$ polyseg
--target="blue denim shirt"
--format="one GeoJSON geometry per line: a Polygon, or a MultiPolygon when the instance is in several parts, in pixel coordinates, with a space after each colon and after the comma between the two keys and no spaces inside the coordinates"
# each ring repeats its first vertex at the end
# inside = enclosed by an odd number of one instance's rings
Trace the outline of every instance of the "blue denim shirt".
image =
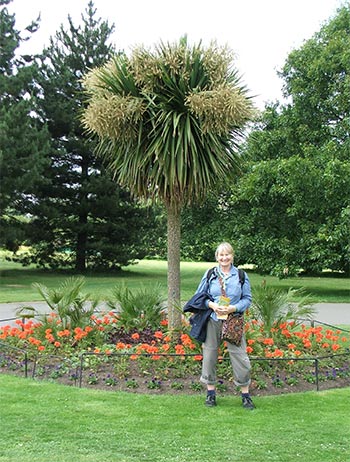
{"type": "MultiPolygon", "coordinates": [[[[247,274],[245,274],[245,281],[242,287],[239,278],[238,269],[232,265],[231,268],[230,273],[225,279],[225,286],[226,294],[230,299],[230,304],[237,306],[237,312],[244,313],[249,307],[252,301],[251,288],[249,278],[247,274]]],[[[222,295],[220,282],[218,276],[218,268],[217,266],[212,277],[211,275],[208,292],[213,296],[215,302],[218,303],[221,295],[222,295]]],[[[208,271],[207,269],[197,289],[196,293],[205,290],[206,284],[206,276],[208,271]]],[[[210,315],[214,320],[218,320],[215,311],[210,315]]],[[[207,304],[210,302],[207,299],[207,304]]]]}

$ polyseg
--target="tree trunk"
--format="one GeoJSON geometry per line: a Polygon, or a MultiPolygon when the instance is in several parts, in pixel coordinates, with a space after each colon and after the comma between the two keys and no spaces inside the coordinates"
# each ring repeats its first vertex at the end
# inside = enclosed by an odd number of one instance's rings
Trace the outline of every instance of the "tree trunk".
{"type": "Polygon", "coordinates": [[[181,216],[179,207],[175,204],[171,204],[167,206],[167,250],[168,272],[168,310],[169,330],[181,329],[182,312],[181,308],[180,289],[180,247],[181,225],[181,216]]]}

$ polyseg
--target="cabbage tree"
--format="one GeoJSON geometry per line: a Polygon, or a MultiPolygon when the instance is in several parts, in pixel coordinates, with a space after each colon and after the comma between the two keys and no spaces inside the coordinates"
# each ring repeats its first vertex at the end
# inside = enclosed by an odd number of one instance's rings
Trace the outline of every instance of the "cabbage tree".
{"type": "Polygon", "coordinates": [[[123,53],[116,55],[104,66],[90,70],[85,76],[83,82],[87,98],[87,104],[82,116],[83,125],[90,135],[96,135],[99,140],[97,155],[102,157],[113,172],[116,181],[123,187],[127,187],[134,196],[151,201],[160,201],[165,205],[167,212],[168,299],[169,328],[173,329],[181,326],[180,295],[180,216],[182,207],[203,201],[209,191],[221,189],[226,183],[233,181],[241,166],[236,146],[242,134],[242,128],[252,117],[254,111],[252,103],[233,65],[232,51],[213,42],[205,49],[201,44],[190,46],[185,37],[177,43],[161,43],[151,50],[141,46],[134,49],[129,56],[123,53]]]}

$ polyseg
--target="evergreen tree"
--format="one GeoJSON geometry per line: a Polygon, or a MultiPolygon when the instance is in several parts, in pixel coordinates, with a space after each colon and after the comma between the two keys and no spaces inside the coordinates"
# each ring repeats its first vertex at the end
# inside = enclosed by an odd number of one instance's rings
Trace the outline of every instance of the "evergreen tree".
{"type": "Polygon", "coordinates": [[[30,227],[30,242],[33,250],[30,255],[22,257],[22,261],[35,262],[40,265],[53,267],[64,266],[74,266],[76,270],[83,271],[88,268],[117,268],[145,255],[146,251],[144,243],[146,231],[153,223],[152,212],[131,199],[125,190],[120,189],[109,173],[104,170],[99,159],[92,154],[95,142],[85,136],[79,119],[84,103],[80,78],[87,69],[104,64],[116,50],[106,42],[115,28],[106,22],[96,18],[96,10],[91,0],[82,18],[82,25],[76,27],[69,15],[67,29],[62,25],[43,52],[41,72],[38,81],[42,94],[40,108],[47,123],[51,138],[51,144],[49,153],[50,165],[45,174],[47,182],[39,189],[30,227]]]}
{"type": "Polygon", "coordinates": [[[15,15],[10,14],[6,6],[11,0],[0,0],[0,173],[1,177],[0,200],[0,245],[10,250],[16,251],[24,239],[24,229],[25,215],[30,214],[35,194],[40,184],[44,182],[44,172],[47,166],[46,154],[48,146],[48,133],[45,126],[39,116],[37,108],[37,89],[35,82],[38,71],[38,67],[33,56],[20,56],[18,52],[22,42],[30,39],[31,35],[36,32],[40,21],[33,21],[22,33],[15,28],[15,15]]]}

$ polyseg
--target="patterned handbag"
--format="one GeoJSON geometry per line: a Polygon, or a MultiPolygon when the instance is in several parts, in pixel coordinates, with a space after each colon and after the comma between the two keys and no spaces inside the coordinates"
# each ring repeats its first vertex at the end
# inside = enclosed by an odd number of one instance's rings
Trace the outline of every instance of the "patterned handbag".
{"type": "Polygon", "coordinates": [[[224,340],[237,346],[241,345],[241,342],[244,330],[244,315],[242,314],[230,313],[227,318],[227,319],[223,321],[221,337],[224,340]]]}
{"type": "MultiPolygon", "coordinates": [[[[244,315],[239,313],[229,313],[226,320],[223,321],[221,336],[222,340],[224,340],[237,346],[241,344],[242,339],[244,330],[244,315]]],[[[222,278],[219,278],[221,289],[222,295],[226,298],[226,292],[223,283],[222,278]]]]}

